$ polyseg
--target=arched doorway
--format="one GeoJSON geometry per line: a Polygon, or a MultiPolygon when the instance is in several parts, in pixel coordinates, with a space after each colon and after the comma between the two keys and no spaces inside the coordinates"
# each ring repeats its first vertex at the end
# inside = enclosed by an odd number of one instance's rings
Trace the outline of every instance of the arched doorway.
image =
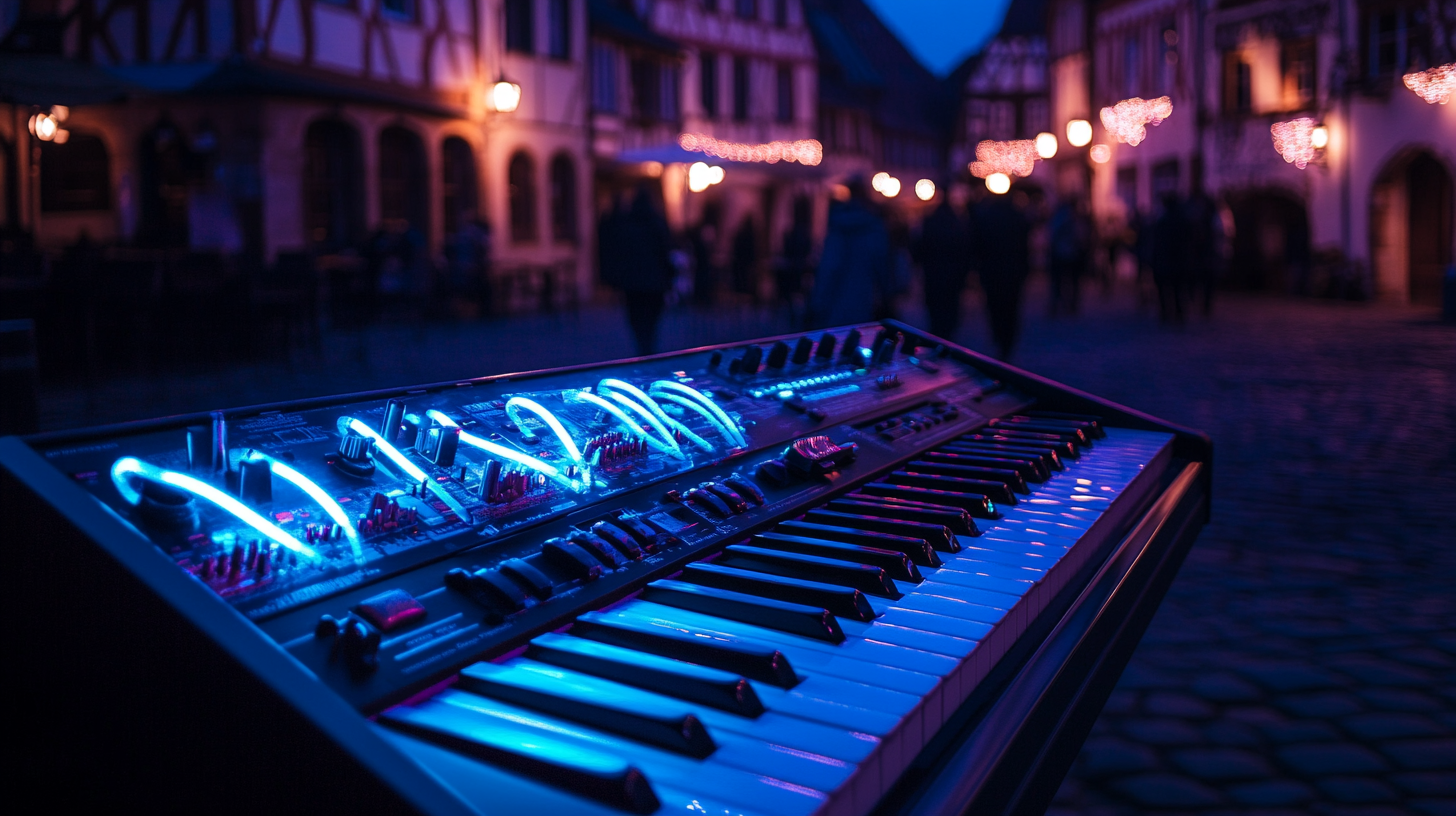
{"type": "Polygon", "coordinates": [[[421,234],[427,234],[428,210],[426,159],[423,141],[412,131],[397,125],[385,128],[380,132],[378,170],[379,177],[380,215],[383,222],[405,225],[421,234]]]}
{"type": "Polygon", "coordinates": [[[308,243],[316,249],[328,251],[358,244],[363,238],[363,200],[361,178],[363,172],[359,136],[352,126],[338,120],[322,120],[310,125],[305,136],[304,217],[308,243]]]}
{"type": "Polygon", "coordinates": [[[446,137],[442,145],[442,197],[444,224],[444,233],[447,239],[454,237],[466,223],[479,221],[477,197],[477,176],[473,151],[469,143],[459,136],[446,137]]]}
{"type": "Polygon", "coordinates": [[[1451,172],[1429,151],[1413,150],[1395,156],[1376,179],[1371,193],[1371,257],[1377,289],[1382,295],[1420,305],[1437,305],[1440,301],[1444,271],[1453,261],[1453,220],[1456,216],[1451,172]]]}
{"type": "Polygon", "coordinates": [[[1229,287],[1242,290],[1303,293],[1308,292],[1311,261],[1308,217],[1303,204],[1283,193],[1271,190],[1255,190],[1231,196],[1228,203],[1234,219],[1232,250],[1226,283],[1229,287]]]}

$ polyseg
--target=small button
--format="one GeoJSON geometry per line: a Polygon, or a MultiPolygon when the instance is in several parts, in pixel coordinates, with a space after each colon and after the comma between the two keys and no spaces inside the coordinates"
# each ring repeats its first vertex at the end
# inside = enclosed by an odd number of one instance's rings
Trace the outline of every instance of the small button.
{"type": "Polygon", "coordinates": [[[747,478],[737,475],[724,478],[723,483],[734,490],[739,494],[745,496],[756,505],[762,506],[765,502],[765,497],[761,490],[747,478]]]}
{"type": "Polygon", "coordinates": [[[426,608],[409,593],[401,589],[392,589],[361,601],[354,611],[384,633],[410,624],[424,618],[427,613],[426,608]]]}
{"type": "Polygon", "coordinates": [[[554,593],[554,585],[541,571],[523,559],[512,559],[503,563],[500,568],[503,573],[524,587],[533,595],[542,600],[549,598],[554,593]]]}
{"type": "Polygon", "coordinates": [[[575,543],[561,539],[547,540],[542,549],[542,555],[548,562],[577,580],[591,581],[601,577],[602,565],[584,549],[575,543]]]}
{"type": "Polygon", "coordinates": [[[507,613],[518,611],[524,608],[527,602],[527,595],[525,590],[498,571],[480,570],[474,574],[473,589],[507,613]]]}
{"type": "Polygon", "coordinates": [[[704,490],[722,500],[734,514],[740,514],[748,511],[747,502],[735,491],[724,485],[716,483],[709,483],[703,487],[704,490]]]}
{"type": "Polygon", "coordinates": [[[573,531],[568,537],[570,541],[583,548],[605,566],[614,569],[625,563],[625,557],[607,542],[594,534],[581,531],[573,531]]]}
{"type": "MultiPolygon", "coordinates": [[[[602,539],[608,542],[632,560],[641,560],[644,556],[643,551],[645,547],[640,545],[635,539],[619,527],[609,522],[601,521],[592,526],[592,532],[602,539]]],[[[655,551],[656,547],[654,542],[649,552],[655,551]]]]}

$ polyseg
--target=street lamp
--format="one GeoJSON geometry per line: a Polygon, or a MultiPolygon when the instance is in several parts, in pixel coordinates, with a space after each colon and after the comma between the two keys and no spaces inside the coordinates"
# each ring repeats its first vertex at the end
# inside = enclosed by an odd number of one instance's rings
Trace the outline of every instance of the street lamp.
{"type": "Polygon", "coordinates": [[[1004,173],[997,172],[991,174],[986,177],[985,182],[987,189],[991,192],[998,195],[1004,194],[1009,191],[1011,182],[1009,176],[1004,173]]]}
{"type": "Polygon", "coordinates": [[[917,181],[914,188],[915,193],[918,198],[923,201],[929,201],[934,197],[936,190],[935,184],[932,180],[923,178],[917,181]]]}
{"type": "Polygon", "coordinates": [[[1328,145],[1329,139],[1329,133],[1327,125],[1319,124],[1311,132],[1311,144],[1314,149],[1319,150],[1325,149],[1328,145]]]}
{"type": "Polygon", "coordinates": [[[502,76],[494,84],[491,89],[491,100],[492,106],[497,112],[510,113],[515,111],[520,103],[521,95],[521,85],[510,81],[502,76]]]}
{"type": "Polygon", "coordinates": [[[1075,119],[1068,122],[1066,129],[1068,143],[1074,147],[1083,147],[1090,143],[1093,135],[1092,126],[1088,120],[1082,119],[1075,119]]]}
{"type": "Polygon", "coordinates": [[[1041,132],[1035,138],[1035,148],[1039,157],[1045,160],[1050,160],[1056,155],[1058,148],[1058,144],[1056,136],[1049,132],[1041,132]]]}

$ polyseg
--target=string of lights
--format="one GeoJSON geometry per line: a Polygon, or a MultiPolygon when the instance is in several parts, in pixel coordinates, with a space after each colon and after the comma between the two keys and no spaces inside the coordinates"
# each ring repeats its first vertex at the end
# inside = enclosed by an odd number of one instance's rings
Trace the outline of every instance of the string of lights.
{"type": "Polygon", "coordinates": [[[757,144],[736,143],[717,139],[706,134],[684,133],[679,136],[679,144],[683,149],[731,161],[747,163],[752,162],[773,164],[780,161],[795,162],[808,166],[818,165],[823,160],[823,151],[821,143],[813,139],[790,141],[775,141],[757,144]]]}

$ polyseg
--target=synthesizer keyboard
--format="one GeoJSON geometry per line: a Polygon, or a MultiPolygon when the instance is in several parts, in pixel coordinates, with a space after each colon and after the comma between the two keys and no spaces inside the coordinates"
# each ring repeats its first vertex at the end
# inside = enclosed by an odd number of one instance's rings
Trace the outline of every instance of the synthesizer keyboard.
{"type": "Polygon", "coordinates": [[[4,504],[21,562],[22,664],[40,669],[26,692],[46,714],[23,734],[37,748],[23,774],[61,799],[246,810],[460,813],[698,813],[758,815],[991,812],[1044,808],[1207,514],[1210,447],[1205,437],[1007,367],[893,321],[595,365],[0,441],[4,504]],[[80,763],[95,768],[92,786],[54,787],[80,763]]]}

